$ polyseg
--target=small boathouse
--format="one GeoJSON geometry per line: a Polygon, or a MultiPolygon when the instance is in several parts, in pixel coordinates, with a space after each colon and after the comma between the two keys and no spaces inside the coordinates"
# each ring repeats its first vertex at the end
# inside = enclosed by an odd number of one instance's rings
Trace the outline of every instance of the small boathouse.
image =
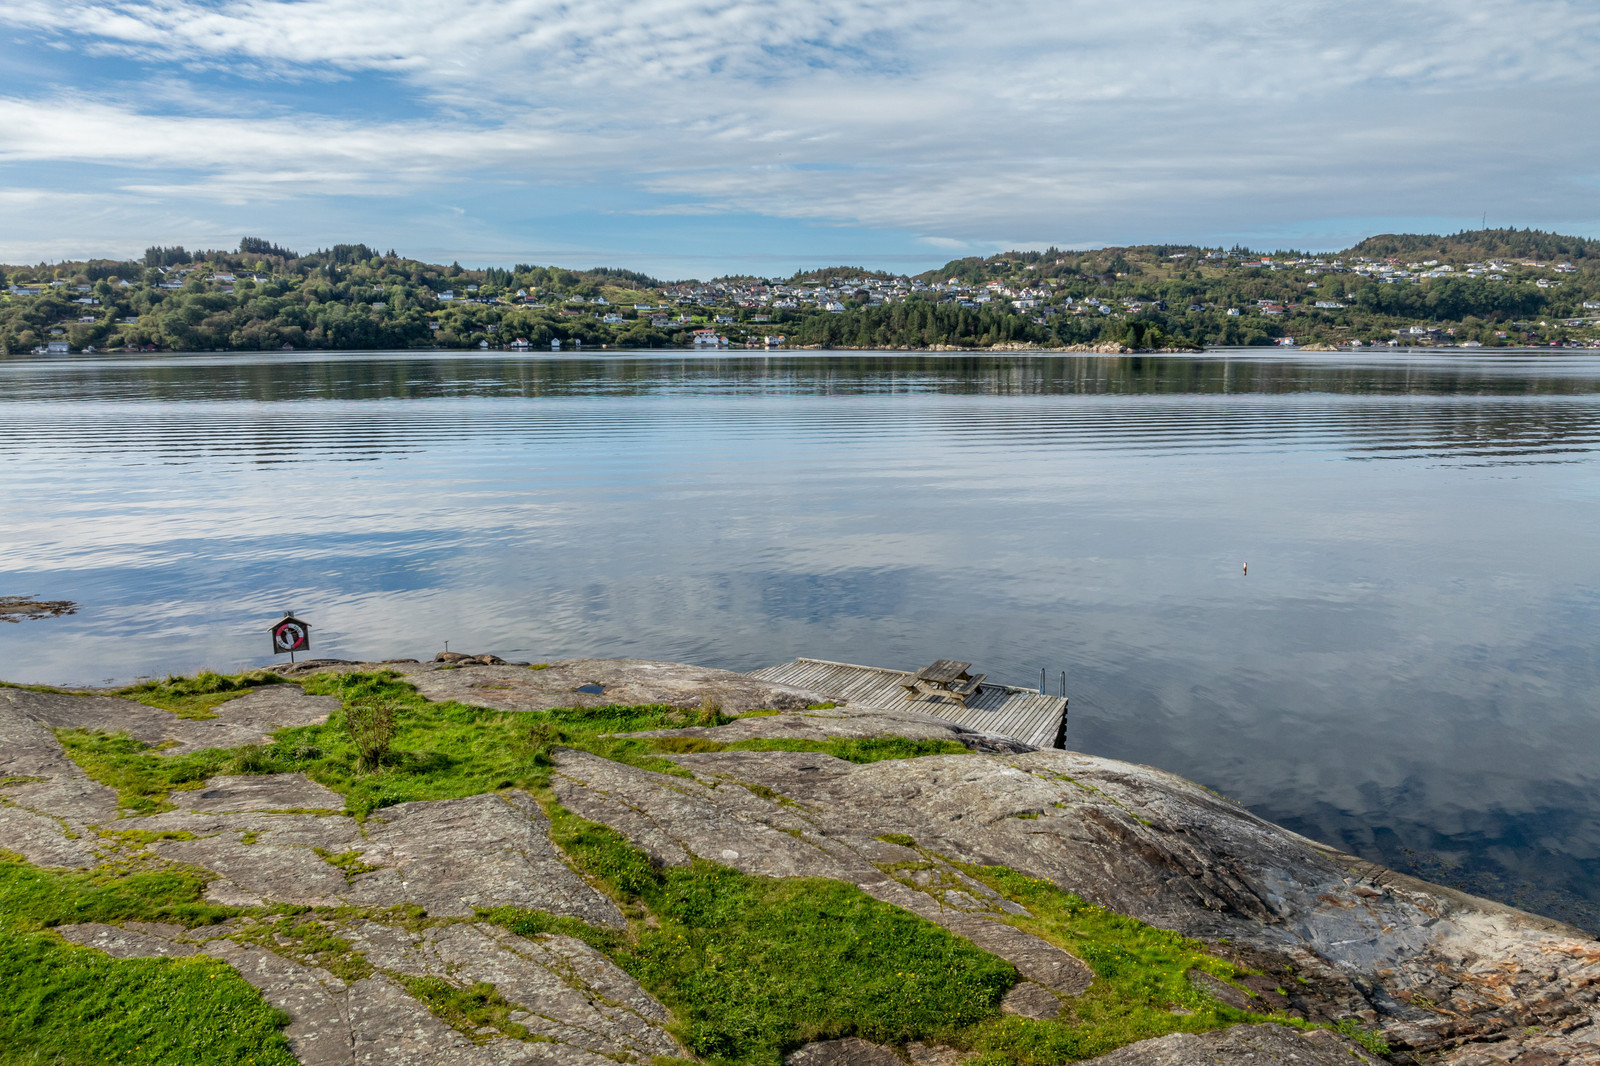
{"type": "Polygon", "coordinates": [[[971,664],[940,661],[917,671],[903,671],[799,657],[791,662],[750,672],[751,677],[811,690],[848,706],[897,710],[910,709],[987,733],[1009,736],[1039,748],[1059,748],[1064,746],[1068,699],[1048,696],[1036,690],[988,682],[983,675],[972,676],[963,669],[971,664]]]}

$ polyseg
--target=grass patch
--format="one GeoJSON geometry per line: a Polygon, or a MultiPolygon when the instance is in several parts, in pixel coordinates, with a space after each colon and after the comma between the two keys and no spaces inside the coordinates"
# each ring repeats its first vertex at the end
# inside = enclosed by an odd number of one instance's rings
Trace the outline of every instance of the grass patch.
{"type": "Polygon", "coordinates": [[[1375,1055],[1387,1056],[1392,1050],[1379,1031],[1369,1029],[1353,1018],[1345,1018],[1335,1023],[1334,1030],[1358,1043],[1375,1055]]]}
{"type": "MultiPolygon", "coordinates": [[[[1032,917],[1008,916],[1010,923],[1066,949],[1086,962],[1097,976],[1089,991],[1069,1001],[1061,1018],[1045,1021],[1008,1017],[986,1022],[964,1035],[967,1044],[982,1053],[980,1063],[1034,1066],[1092,1057],[1132,1042],[1179,1031],[1201,1032],[1241,1022],[1262,1022],[1263,1016],[1228,1007],[1194,986],[1188,978],[1189,970],[1199,970],[1229,981],[1239,975],[1232,964],[1208,954],[1199,942],[1099,907],[1043,881],[1003,867],[960,866],[962,870],[1027,908],[1032,917]],[[1172,1013],[1175,1007],[1193,1012],[1185,1015],[1172,1013]]],[[[1297,1019],[1275,1018],[1288,1024],[1300,1024],[1297,1019]]]]}
{"type": "Polygon", "coordinates": [[[222,675],[206,670],[190,678],[172,675],[161,681],[151,680],[117,690],[115,695],[168,711],[182,718],[200,720],[215,718],[214,707],[245,694],[257,687],[285,683],[285,679],[274,673],[259,670],[235,675],[222,675]]]}
{"type": "Polygon", "coordinates": [[[80,690],[68,689],[50,685],[18,683],[0,681],[0,688],[7,688],[42,693],[70,695],[85,695],[86,693],[80,690]]]}
{"type": "Polygon", "coordinates": [[[313,847],[313,852],[326,863],[342,871],[347,881],[351,882],[359,874],[375,871],[382,868],[380,865],[368,864],[361,860],[363,852],[359,850],[350,850],[337,854],[331,853],[327,848],[313,847]]]}
{"type": "Polygon", "coordinates": [[[607,945],[608,953],[678,1017],[677,1035],[689,1049],[711,1062],[778,1066],[784,1053],[810,1040],[854,1035],[890,1044],[945,1036],[996,1015],[999,999],[1017,978],[1012,966],[917,916],[871,898],[853,885],[822,879],[779,880],[753,876],[708,862],[659,869],[620,835],[551,804],[553,838],[583,869],[601,880],[634,916],[628,940],[607,945]]]}
{"type": "Polygon", "coordinates": [[[0,1003],[0,1061],[21,1063],[254,1064],[258,1066],[294,1066],[281,1030],[288,1017],[270,1007],[233,969],[209,958],[113,959],[93,950],[69,945],[42,930],[61,923],[142,919],[194,925],[218,921],[236,912],[203,902],[201,879],[191,874],[172,870],[111,876],[45,871],[21,863],[0,861],[0,1003]]]}
{"type": "Polygon", "coordinates": [[[213,749],[172,756],[163,756],[150,746],[123,733],[108,734],[79,730],[57,730],[56,734],[68,755],[94,780],[116,790],[122,807],[135,813],[148,814],[173,808],[167,798],[172,791],[201,788],[208,777],[225,772],[231,768],[235,753],[221,749],[213,749]]]}
{"type": "Polygon", "coordinates": [[[11,932],[30,932],[61,924],[131,920],[161,921],[188,926],[213,924],[239,913],[236,909],[212,904],[203,900],[204,881],[194,873],[176,867],[118,875],[47,871],[19,861],[0,860],[0,927],[11,932]]]}
{"type": "Polygon", "coordinates": [[[270,923],[253,926],[236,934],[234,938],[244,942],[254,942],[267,949],[299,960],[309,965],[323,968],[346,982],[354,982],[370,976],[375,970],[362,953],[353,951],[351,943],[315,917],[297,913],[285,915],[270,923]]]}
{"type": "Polygon", "coordinates": [[[549,782],[555,747],[575,747],[654,770],[681,775],[688,773],[658,755],[648,739],[614,738],[605,734],[703,723],[698,712],[662,706],[579,709],[525,713],[496,711],[450,702],[430,702],[392,672],[314,676],[306,684],[307,691],[338,696],[349,708],[383,700],[396,711],[392,739],[371,773],[362,768],[363,754],[346,730],[346,709],[335,712],[325,724],[278,730],[271,744],[207,750],[170,756],[126,735],[64,730],[57,733],[70,756],[95,780],[117,790],[123,807],[141,814],[169,809],[171,791],[197,788],[215,774],[300,772],[346,796],[347,809],[360,816],[379,808],[406,801],[460,798],[508,787],[538,788],[549,782]]]}
{"type": "Polygon", "coordinates": [[[547,912],[509,907],[496,908],[479,908],[475,914],[478,919],[495,923],[519,935],[531,938],[546,934],[569,936],[584,942],[604,955],[617,956],[630,941],[627,933],[606,927],[594,926],[569,916],[554,915],[547,912]]]}
{"type": "Polygon", "coordinates": [[[129,829],[127,830],[100,830],[100,835],[105,838],[119,841],[139,849],[143,849],[154,843],[167,840],[176,841],[196,840],[191,832],[179,830],[156,831],[129,829]]]}
{"type": "Polygon", "coordinates": [[[857,763],[967,751],[955,742],[898,738],[836,739],[821,742],[759,739],[725,743],[690,737],[631,737],[618,734],[721,724],[734,720],[712,705],[690,710],[663,705],[572,708],[532,712],[512,712],[427,700],[395,672],[372,673],[319,674],[303,682],[307,693],[337,696],[345,706],[324,724],[278,730],[271,743],[169,756],[123,734],[58,731],[69,755],[95,780],[117,789],[122,806],[138,814],[170,809],[170,792],[200,787],[213,774],[300,772],[343,795],[349,811],[359,816],[396,803],[466,797],[511,787],[540,790],[549,784],[556,748],[571,748],[664,774],[690,776],[664,754],[698,751],[818,751],[857,763]],[[393,731],[383,751],[361,750],[350,736],[348,716],[378,704],[393,710],[393,731]]]}
{"type": "Polygon", "coordinates": [[[510,1020],[510,1013],[518,1008],[504,998],[493,984],[481,981],[465,987],[454,985],[440,978],[394,975],[395,979],[443,1021],[481,1044],[497,1033],[523,1040],[537,1039],[523,1026],[510,1020]],[[481,1032],[485,1028],[495,1030],[494,1034],[481,1032]]]}

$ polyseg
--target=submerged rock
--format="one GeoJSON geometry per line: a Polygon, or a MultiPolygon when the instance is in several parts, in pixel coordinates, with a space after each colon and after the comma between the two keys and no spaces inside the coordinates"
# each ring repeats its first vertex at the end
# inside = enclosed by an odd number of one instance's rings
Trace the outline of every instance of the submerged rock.
{"type": "Polygon", "coordinates": [[[16,623],[26,619],[39,619],[76,614],[78,605],[70,601],[43,601],[31,596],[0,596],[0,623],[16,623]]]}

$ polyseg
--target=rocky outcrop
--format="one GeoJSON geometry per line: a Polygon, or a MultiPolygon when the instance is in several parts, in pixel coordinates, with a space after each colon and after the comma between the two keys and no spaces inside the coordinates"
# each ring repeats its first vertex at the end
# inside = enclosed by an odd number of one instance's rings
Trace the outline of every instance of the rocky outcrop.
{"type": "Polygon", "coordinates": [[[324,907],[420,905],[433,915],[472,915],[475,909],[507,906],[537,909],[605,926],[622,924],[616,905],[571,871],[550,841],[546,816],[530,796],[514,791],[435,802],[404,803],[380,810],[361,823],[339,812],[343,799],[297,775],[272,775],[251,789],[239,790],[237,778],[213,778],[205,790],[172,794],[181,809],[139,819],[140,828],[194,838],[154,842],[150,847],[160,858],[202,866],[221,876],[209,888],[213,900],[230,905],[258,905],[265,901],[324,907]]]}
{"type": "Polygon", "coordinates": [[[1088,1066],[1276,1066],[1287,1062],[1304,1066],[1349,1066],[1374,1063],[1375,1057],[1353,1041],[1327,1030],[1299,1031],[1282,1026],[1281,1025],[1240,1026],[1204,1034],[1178,1033],[1129,1046],[1088,1061],[1088,1066]]]}
{"type": "Polygon", "coordinates": [[[251,943],[262,934],[245,921],[195,930],[133,922],[120,927],[96,923],[59,927],[63,938],[122,958],[204,954],[226,961],[292,1019],[286,1033],[296,1057],[307,1066],[385,1066],[399,1062],[444,1066],[507,1066],[531,1062],[556,1066],[604,1066],[626,1055],[647,1061],[654,1055],[683,1056],[684,1051],[664,1028],[670,1014],[622,970],[580,941],[562,936],[519,937],[493,926],[470,923],[448,924],[417,932],[369,921],[334,924],[327,932],[348,938],[355,954],[373,972],[350,981],[294,958],[292,950],[274,950],[251,943]],[[406,977],[447,977],[454,982],[488,982],[511,1005],[512,1034],[482,1026],[464,1032],[449,1026],[404,989],[406,977]]]}
{"type": "Polygon", "coordinates": [[[42,601],[30,596],[0,596],[0,623],[17,623],[25,619],[41,619],[76,614],[77,604],[70,601],[42,601]]]}
{"type": "Polygon", "coordinates": [[[316,661],[278,670],[292,677],[328,669],[345,670],[384,668],[401,673],[431,700],[451,700],[503,710],[526,711],[565,707],[660,704],[686,708],[699,707],[710,702],[729,715],[760,709],[800,710],[825,700],[819,693],[766,682],[734,672],[675,663],[630,659],[581,659],[533,665],[508,664],[494,656],[444,653],[435,661],[395,660],[382,664],[316,661]]]}
{"type": "MultiPolygon", "coordinates": [[[[1348,1038],[1324,1029],[1300,1031],[1275,1024],[1252,1026],[1244,1025],[1200,1035],[1181,1033],[1138,1043],[1087,1061],[1085,1066],[1280,1066],[1286,1062],[1298,1066],[1352,1066],[1382,1061],[1348,1038]]],[[[902,1060],[890,1049],[855,1038],[812,1043],[785,1058],[785,1066],[904,1066],[902,1060]]],[[[913,1066],[955,1066],[969,1058],[953,1049],[915,1045],[910,1054],[913,1066]]]]}
{"type": "Polygon", "coordinates": [[[52,729],[78,729],[123,733],[153,746],[170,745],[166,750],[173,755],[211,747],[230,747],[267,741],[276,728],[321,722],[340,705],[335,698],[308,695],[297,685],[273,685],[254,689],[215,708],[214,717],[203,719],[180,718],[173,713],[120,698],[0,687],[0,718],[38,722],[52,729]]]}
{"type": "MultiPolygon", "coordinates": [[[[1116,911],[1205,940],[1249,969],[1244,1003],[1322,1019],[1356,1017],[1381,1030],[1397,1058],[1462,1066],[1600,1063],[1600,941],[1557,923],[1399,875],[1288,832],[1196,785],[1161,771],[1072,752],[974,742],[969,730],[916,712],[843,707],[810,711],[817,695],[670,663],[577,661],[537,670],[508,664],[392,663],[429,696],[517,710],[584,703],[665,703],[783,711],[675,733],[722,741],[891,735],[962,740],[970,753],[858,764],[814,752],[707,751],[671,756],[691,777],[660,774],[574,751],[557,752],[554,792],[569,809],[617,830],[663,865],[708,860],[762,876],[836,878],[937,923],[1013,963],[1022,977],[1003,1009],[1027,1018],[1061,1014],[1093,979],[1077,957],[1006,922],[1020,907],[964,873],[959,864],[1006,865],[1116,911]]],[[[339,796],[299,775],[225,775],[172,797],[177,808],[136,820],[138,828],[166,834],[149,853],[212,870],[211,898],[239,905],[268,902],[365,908],[335,924],[368,969],[339,978],[261,930],[237,924],[193,931],[133,923],[65,928],[68,939],[122,956],[202,953],[227,960],[295,1019],[288,1033],[302,1062],[595,1062],[602,1057],[679,1055],[664,1009],[602,956],[571,937],[516,937],[477,919],[476,908],[515,905],[618,928],[622,913],[563,860],[539,804],[518,790],[381,809],[363,823],[344,814],[339,796]],[[412,994],[410,982],[435,977],[494,984],[528,1035],[453,1029],[412,994]],[[425,926],[372,917],[398,903],[426,908],[425,926]]],[[[127,701],[0,688],[0,846],[43,866],[88,867],[118,854],[116,797],[65,758],[51,728],[121,729],[176,748],[257,741],[273,722],[311,720],[329,705],[282,685],[221,706],[216,719],[192,723],[127,701]]],[[[1138,1043],[1098,1060],[1111,1065],[1294,1061],[1316,1065],[1374,1057],[1338,1035],[1256,1026],[1138,1043]]],[[[817,1063],[891,1051],[832,1041],[810,1051],[817,1063]]],[[[956,1063],[959,1052],[918,1045],[906,1051],[915,1062],[956,1063]]]]}

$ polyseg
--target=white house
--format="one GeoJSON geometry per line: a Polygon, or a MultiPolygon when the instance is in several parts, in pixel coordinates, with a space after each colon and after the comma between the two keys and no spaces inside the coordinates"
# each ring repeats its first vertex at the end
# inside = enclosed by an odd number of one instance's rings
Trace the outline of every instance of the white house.
{"type": "Polygon", "coordinates": [[[69,342],[65,340],[49,340],[46,349],[49,354],[70,354],[70,349],[69,342]]]}
{"type": "Polygon", "coordinates": [[[720,336],[715,329],[706,328],[693,331],[693,344],[694,348],[726,348],[729,342],[725,336],[720,336]]]}

